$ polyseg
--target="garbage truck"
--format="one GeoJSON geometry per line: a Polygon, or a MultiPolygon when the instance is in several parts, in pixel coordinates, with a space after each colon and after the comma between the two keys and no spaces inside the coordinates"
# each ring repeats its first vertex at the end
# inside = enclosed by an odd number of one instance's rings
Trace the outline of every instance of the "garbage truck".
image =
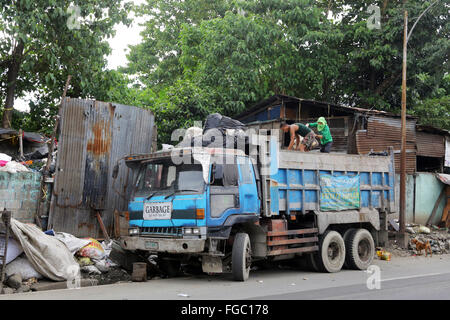
{"type": "Polygon", "coordinates": [[[128,234],[119,238],[122,249],[156,256],[161,267],[176,272],[181,264],[198,263],[204,273],[231,273],[234,280],[241,281],[248,279],[252,264],[261,261],[276,261],[290,259],[301,259],[318,272],[337,272],[344,268],[364,270],[372,263],[377,245],[387,238],[386,223],[389,214],[395,211],[394,173],[394,158],[392,150],[385,155],[361,155],[294,151],[281,148],[276,138],[269,135],[261,142],[256,142],[256,152],[235,148],[185,147],[145,154],[126,156],[126,164],[136,172],[135,188],[128,205],[129,226],[128,234]]]}

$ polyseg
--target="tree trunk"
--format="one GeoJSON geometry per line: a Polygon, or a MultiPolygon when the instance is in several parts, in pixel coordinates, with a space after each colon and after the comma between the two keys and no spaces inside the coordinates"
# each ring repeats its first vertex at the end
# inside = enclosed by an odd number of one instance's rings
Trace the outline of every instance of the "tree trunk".
{"type": "Polygon", "coordinates": [[[7,86],[6,95],[5,106],[3,114],[2,127],[5,128],[11,128],[13,110],[15,94],[15,91],[21,63],[22,61],[22,56],[24,48],[24,44],[20,39],[18,43],[14,49],[11,58],[7,67],[8,68],[7,77],[7,86]]]}

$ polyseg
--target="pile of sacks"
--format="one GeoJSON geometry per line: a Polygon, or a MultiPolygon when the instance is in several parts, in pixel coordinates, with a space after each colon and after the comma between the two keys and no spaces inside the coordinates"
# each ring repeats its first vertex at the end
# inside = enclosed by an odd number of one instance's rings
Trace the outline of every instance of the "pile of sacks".
{"type": "MultiPolygon", "coordinates": [[[[111,267],[118,266],[108,259],[112,244],[106,242],[100,243],[92,238],[81,239],[67,233],[50,231],[43,232],[35,225],[22,223],[12,218],[11,223],[12,236],[8,240],[6,259],[5,276],[7,287],[3,287],[3,293],[18,293],[33,290],[33,284],[42,279],[47,279],[55,281],[67,281],[81,275],[79,271],[89,274],[100,274],[108,272],[111,267]]],[[[0,237],[0,251],[5,249],[4,237],[0,237]]]]}

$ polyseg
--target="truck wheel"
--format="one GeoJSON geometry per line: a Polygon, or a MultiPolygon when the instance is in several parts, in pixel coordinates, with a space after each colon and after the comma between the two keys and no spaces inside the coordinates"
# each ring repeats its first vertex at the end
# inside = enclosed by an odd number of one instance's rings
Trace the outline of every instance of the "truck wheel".
{"type": "Polygon", "coordinates": [[[345,261],[345,246],[344,241],[342,237],[338,232],[334,231],[327,231],[323,236],[319,243],[319,250],[316,263],[318,268],[322,271],[332,273],[340,271],[345,261]]]}
{"type": "Polygon", "coordinates": [[[375,251],[375,246],[374,241],[371,234],[368,230],[364,229],[356,229],[351,232],[348,236],[346,240],[346,252],[347,250],[346,263],[349,268],[355,269],[364,270],[372,263],[374,257],[375,251]]]}
{"type": "Polygon", "coordinates": [[[232,269],[233,279],[237,281],[244,281],[248,279],[251,266],[251,247],[249,235],[245,233],[237,233],[235,237],[232,249],[232,269]]]}
{"type": "Polygon", "coordinates": [[[343,238],[346,249],[346,257],[343,268],[350,269],[350,267],[347,262],[349,255],[349,249],[347,245],[348,242],[347,241],[348,238],[351,233],[357,230],[356,228],[348,228],[344,233],[343,238]]]}

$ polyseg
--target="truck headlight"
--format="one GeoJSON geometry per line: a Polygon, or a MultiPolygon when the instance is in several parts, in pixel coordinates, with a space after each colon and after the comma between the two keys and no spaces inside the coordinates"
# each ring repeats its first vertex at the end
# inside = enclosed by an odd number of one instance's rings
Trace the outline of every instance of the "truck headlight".
{"type": "Polygon", "coordinates": [[[193,234],[200,234],[200,229],[198,228],[193,228],[192,230],[193,234]]]}
{"type": "Polygon", "coordinates": [[[185,234],[192,234],[192,228],[185,228],[184,231],[185,234]]]}
{"type": "Polygon", "coordinates": [[[132,236],[139,235],[139,228],[137,227],[132,227],[134,228],[129,228],[128,231],[129,236],[132,236]]]}

